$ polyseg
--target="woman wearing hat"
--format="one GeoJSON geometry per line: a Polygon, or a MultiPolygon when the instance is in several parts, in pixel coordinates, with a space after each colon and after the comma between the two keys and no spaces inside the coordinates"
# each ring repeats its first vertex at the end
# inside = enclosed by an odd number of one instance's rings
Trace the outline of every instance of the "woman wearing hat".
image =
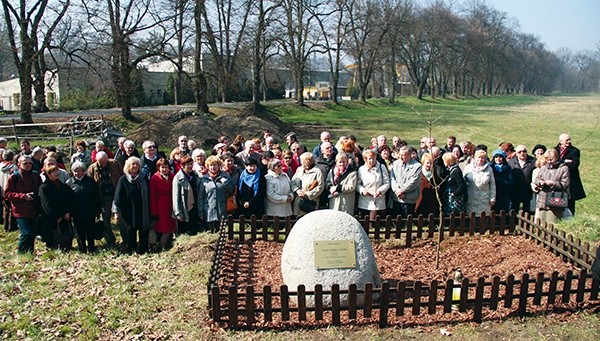
{"type": "Polygon", "coordinates": [[[512,171],[507,162],[505,151],[498,149],[493,154],[491,164],[493,170],[496,187],[496,201],[492,209],[497,212],[504,211],[509,213],[511,206],[511,193],[513,185],[512,171]]]}

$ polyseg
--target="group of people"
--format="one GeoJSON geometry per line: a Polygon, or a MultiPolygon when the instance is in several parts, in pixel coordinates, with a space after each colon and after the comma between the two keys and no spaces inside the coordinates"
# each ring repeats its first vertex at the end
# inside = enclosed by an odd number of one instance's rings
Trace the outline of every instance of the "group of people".
{"type": "Polygon", "coordinates": [[[75,142],[76,151],[70,158],[70,174],[66,170],[65,163],[53,147],[32,149],[28,141],[21,140],[19,155],[7,148],[5,139],[0,139],[0,187],[4,200],[4,223],[7,230],[17,225],[20,232],[18,252],[32,252],[36,236],[40,236],[48,247],[69,250],[75,235],[80,252],[95,252],[96,229],[100,226],[108,247],[117,246],[111,220],[116,221],[127,252],[145,253],[153,245],[160,249],[168,246],[174,235],[217,230],[223,217],[229,214],[246,217],[267,215],[273,217],[301,216],[315,210],[327,208],[374,218],[379,215],[444,214],[520,210],[535,213],[536,218],[550,222],[575,214],[575,201],[586,197],[579,174],[579,150],[572,145],[569,134],[562,134],[555,149],[536,144],[529,155],[526,147],[505,142],[490,154],[486,145],[476,146],[467,141],[457,143],[455,136],[448,137],[446,146],[438,147],[435,138],[424,136],[418,149],[410,146],[396,135],[389,146],[384,134],[372,139],[370,146],[362,148],[353,136],[342,136],[333,145],[331,134],[325,131],[320,134],[320,143],[309,151],[292,131],[285,136],[285,144],[278,145],[269,131],[260,139],[244,140],[239,134],[232,142],[224,135],[209,152],[197,148],[186,136],[179,136],[176,147],[167,155],[158,151],[158,146],[152,141],[145,141],[139,154],[133,141],[121,137],[114,154],[99,140],[91,152],[84,141],[75,142]],[[556,192],[567,193],[568,207],[549,206],[547,196],[556,192]]]}

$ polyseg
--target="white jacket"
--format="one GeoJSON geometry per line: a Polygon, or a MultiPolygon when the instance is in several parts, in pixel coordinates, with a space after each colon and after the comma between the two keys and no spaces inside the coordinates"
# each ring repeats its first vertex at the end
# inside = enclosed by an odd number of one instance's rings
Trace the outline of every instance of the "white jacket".
{"type": "Polygon", "coordinates": [[[482,212],[491,213],[491,201],[495,202],[496,194],[496,186],[493,171],[489,164],[487,164],[481,167],[476,167],[474,161],[466,165],[463,178],[464,177],[467,188],[468,197],[466,205],[466,214],[474,213],[478,215],[482,212]]]}
{"type": "Polygon", "coordinates": [[[287,174],[283,173],[283,172],[279,175],[269,169],[265,177],[267,189],[266,191],[265,210],[266,215],[271,216],[286,217],[292,215],[292,208],[291,203],[287,201],[288,196],[294,196],[291,187],[291,182],[287,174]]]}
{"type": "Polygon", "coordinates": [[[356,190],[359,194],[358,201],[358,208],[373,211],[386,209],[385,193],[390,189],[390,179],[387,166],[381,164],[376,162],[375,166],[368,170],[366,165],[361,166],[358,171],[358,178],[356,190]],[[363,190],[365,190],[370,194],[366,195],[362,195],[363,190]],[[381,195],[376,198],[374,196],[377,192],[381,195]]]}

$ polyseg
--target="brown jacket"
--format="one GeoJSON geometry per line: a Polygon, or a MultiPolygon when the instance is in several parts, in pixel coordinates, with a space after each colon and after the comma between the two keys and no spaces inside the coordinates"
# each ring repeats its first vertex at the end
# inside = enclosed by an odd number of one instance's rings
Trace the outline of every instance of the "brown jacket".
{"type": "MultiPolygon", "coordinates": [[[[112,159],[108,159],[107,167],[109,167],[110,174],[111,180],[115,189],[116,189],[119,179],[123,174],[122,168],[119,162],[112,159]]],[[[96,182],[98,186],[99,193],[103,193],[102,188],[101,174],[99,162],[94,162],[88,169],[88,176],[96,182]]]]}

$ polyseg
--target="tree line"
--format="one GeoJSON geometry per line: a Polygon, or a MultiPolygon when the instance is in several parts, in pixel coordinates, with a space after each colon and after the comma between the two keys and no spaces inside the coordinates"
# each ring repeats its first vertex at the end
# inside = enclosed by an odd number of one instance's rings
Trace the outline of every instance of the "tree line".
{"type": "Polygon", "coordinates": [[[272,89],[283,81],[274,76],[274,70],[289,70],[297,103],[303,105],[307,71],[312,70],[329,70],[330,100],[337,103],[340,73],[347,69],[353,74],[352,87],[363,102],[369,97],[386,97],[393,103],[399,91],[399,75],[410,78],[410,90],[417,97],[456,97],[511,94],[546,94],[556,90],[564,92],[596,92],[600,85],[600,44],[587,51],[574,52],[566,48],[550,52],[538,36],[520,31],[518,23],[506,14],[479,0],[460,5],[450,1],[437,0],[426,4],[415,0],[99,0],[1,0],[4,14],[0,45],[0,78],[5,79],[11,74],[19,75],[21,91],[21,119],[31,123],[31,112],[47,111],[44,89],[46,71],[80,68],[88,69],[88,91],[99,94],[105,89],[126,118],[131,118],[137,90],[136,75],[147,62],[168,60],[175,71],[169,82],[169,93],[176,104],[193,97],[199,111],[207,112],[210,101],[247,100],[258,106],[260,102],[281,95],[272,89]]]}

